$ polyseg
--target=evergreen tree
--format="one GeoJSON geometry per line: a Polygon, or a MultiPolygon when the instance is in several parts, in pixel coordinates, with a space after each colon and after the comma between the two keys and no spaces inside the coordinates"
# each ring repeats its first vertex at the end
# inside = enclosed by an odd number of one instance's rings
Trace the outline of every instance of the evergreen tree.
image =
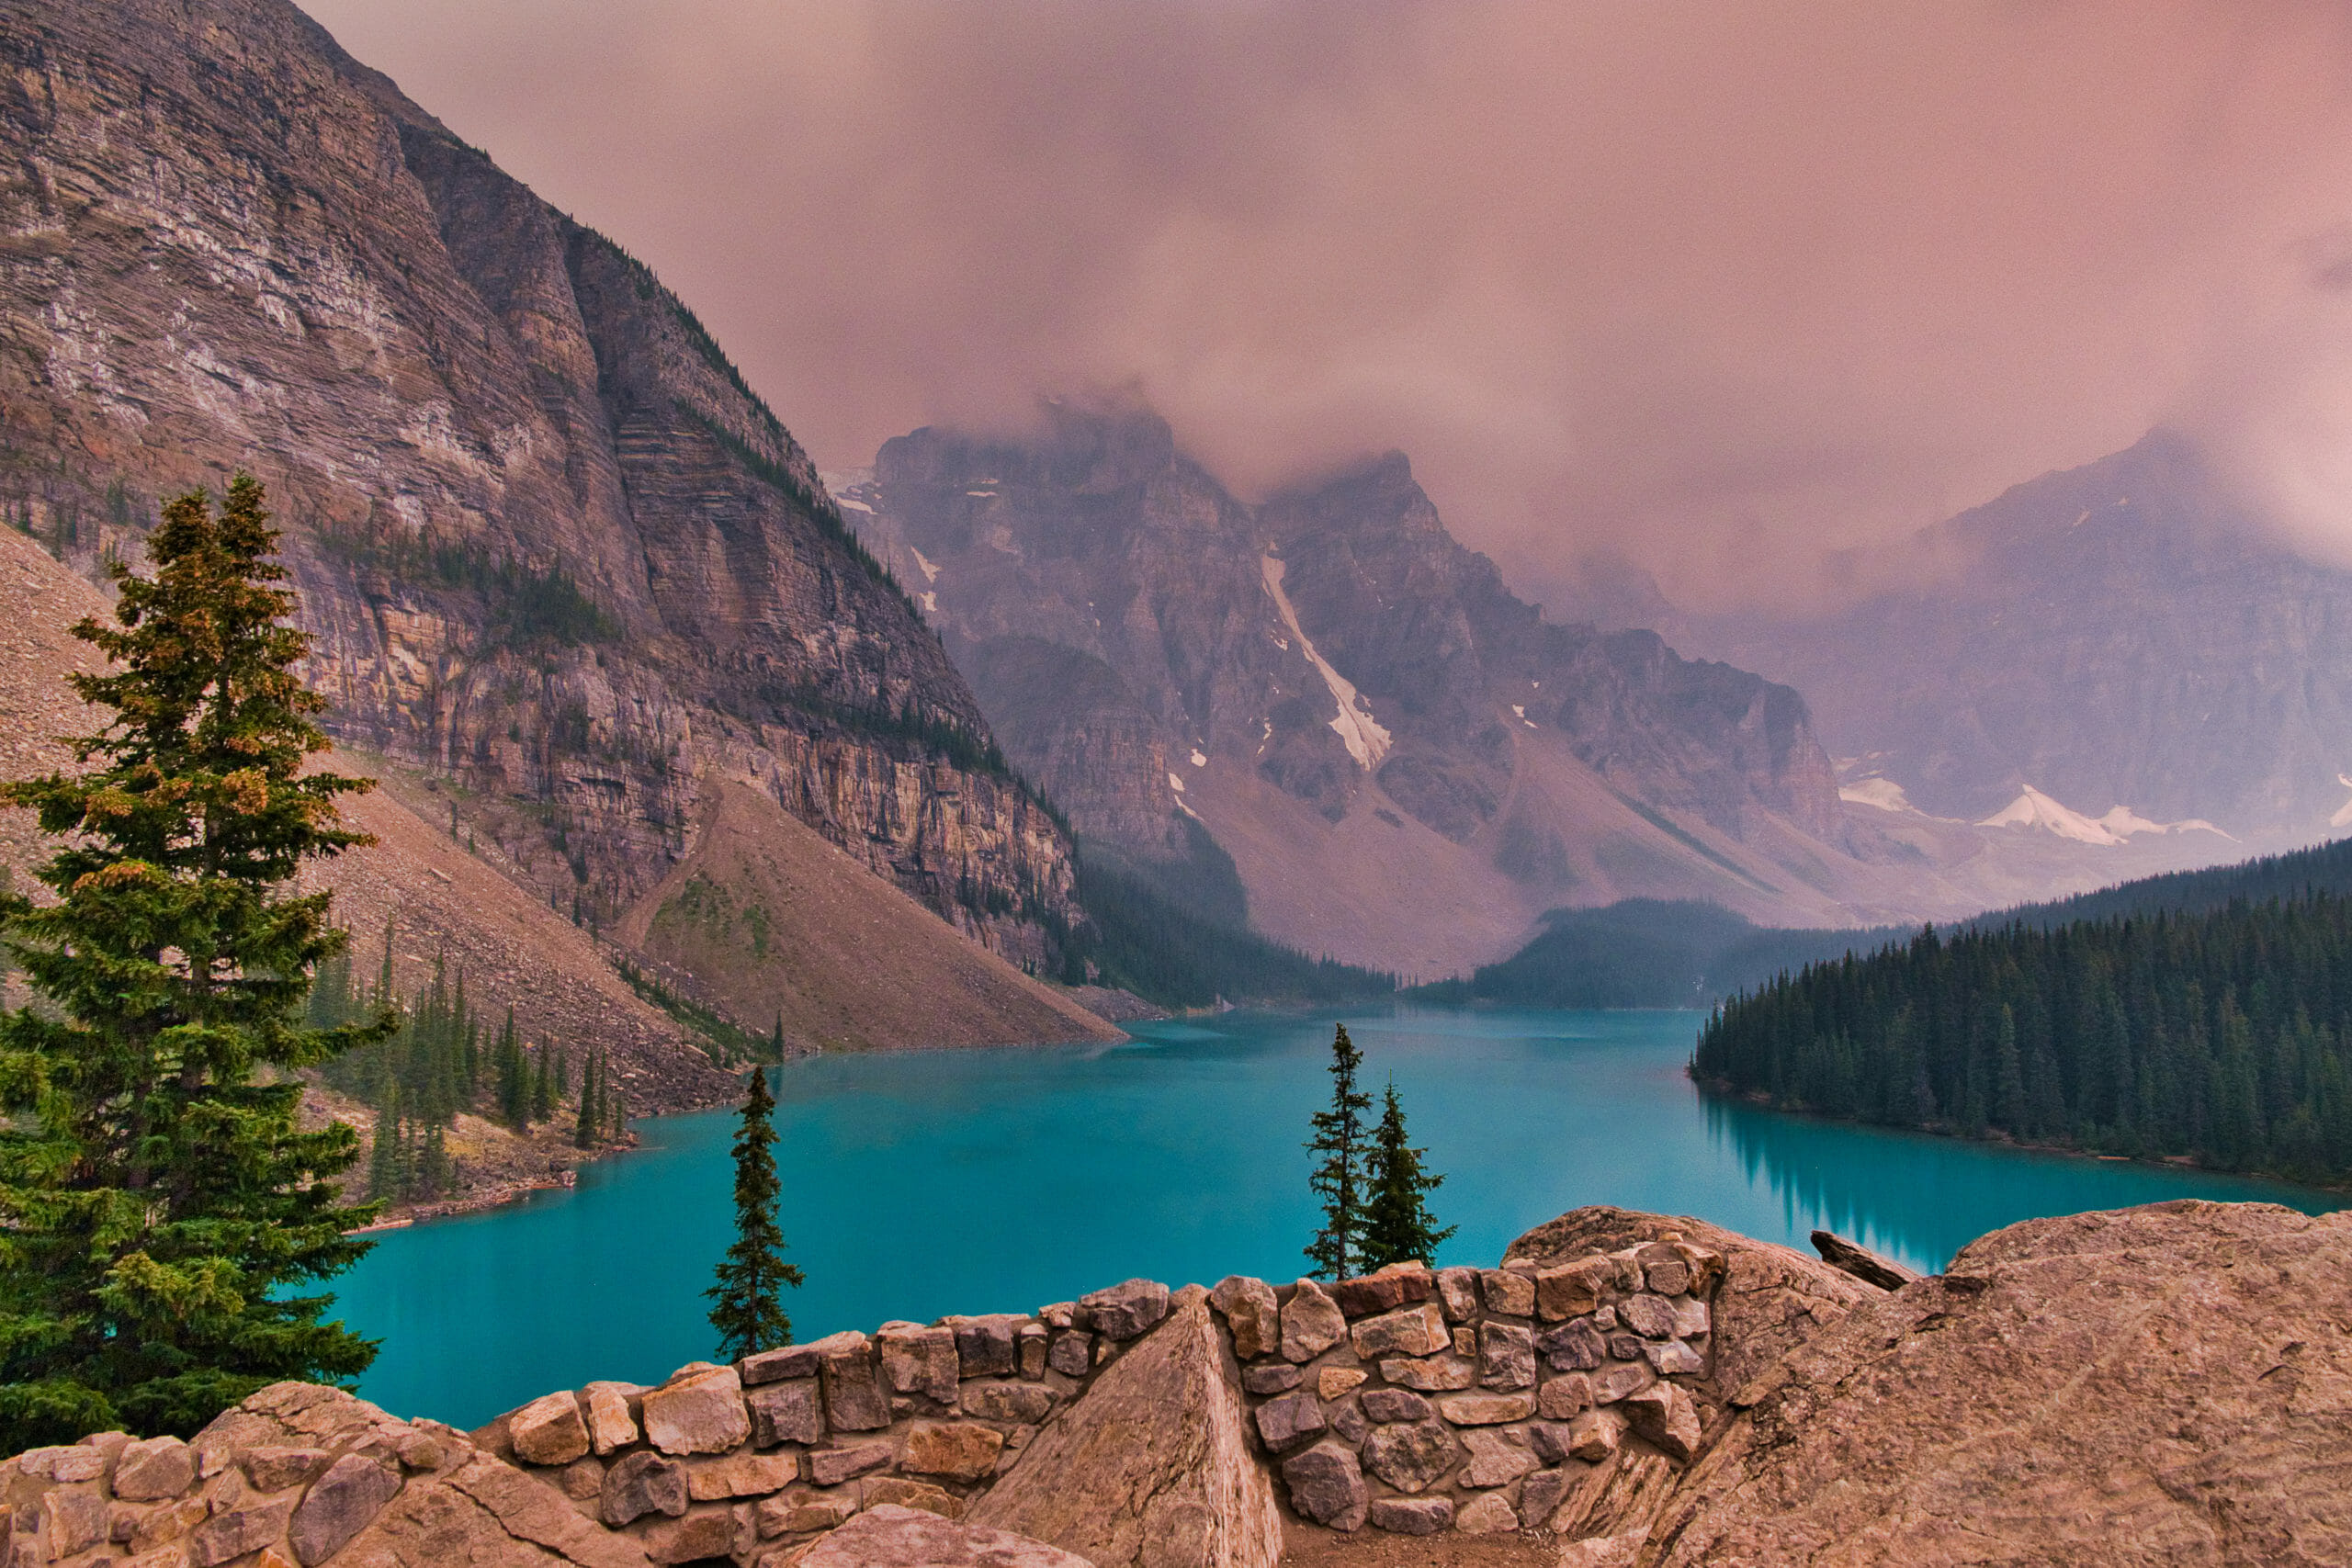
{"type": "Polygon", "coordinates": [[[495,1091],[500,1119],[516,1132],[526,1131],[530,1106],[527,1067],[520,1044],[514,1012],[510,1005],[493,1058],[495,1091]]]}
{"type": "Polygon", "coordinates": [[[1426,1172],[1422,1162],[1426,1151],[1408,1145],[1404,1115],[1392,1078],[1385,1087],[1384,1112],[1368,1154],[1360,1271],[1369,1272],[1393,1263],[1410,1261],[1432,1263],[1438,1247],[1455,1233],[1456,1226],[1438,1227],[1426,1204],[1426,1194],[1443,1183],[1443,1176],[1426,1172]]]}
{"type": "Polygon", "coordinates": [[[543,1044],[534,1055],[535,1062],[530,1076],[530,1121],[544,1122],[553,1119],[555,1106],[555,1094],[551,1046],[543,1044]]]}
{"type": "Polygon", "coordinates": [[[2024,1127],[2028,1104],[2014,1008],[2005,1002],[2000,1008],[1996,1037],[1996,1078],[1995,1116],[2000,1125],[2015,1131],[2024,1127]]]}
{"type": "Polygon", "coordinates": [[[283,1379],[348,1379],[370,1364],[376,1347],[324,1316],[334,1298],[317,1288],[368,1250],[345,1229],[371,1211],[337,1209],[332,1179],[357,1162],[358,1136],[344,1124],[301,1130],[298,1071],[389,1033],[384,1019],[321,1029],[303,1021],[312,973],[348,943],[330,921],[330,895],[286,896],[282,889],[303,864],[369,840],[340,824],[335,801],[373,783],[304,766],[329,744],[311,718],[326,705],[295,676],[308,639],[287,623],[295,611],[258,483],[237,475],[219,513],[202,490],[171,500],[148,542],[153,579],[116,563],[113,625],[87,618],[74,631],[111,660],[107,672],[68,677],[78,695],[111,717],[76,745],[85,771],[25,780],[0,788],[0,799],[35,810],[44,832],[70,838],[38,873],[56,898],[46,906],[12,895],[0,907],[0,930],[39,1002],[0,1016],[0,1451],[116,1427],[187,1434],[258,1388],[283,1379]]]}
{"type": "Polygon", "coordinates": [[[394,984],[394,949],[395,938],[393,919],[388,915],[385,928],[382,957],[376,988],[369,1000],[373,1009],[379,1011],[396,1006],[394,984]]]}
{"type": "Polygon", "coordinates": [[[707,1317],[719,1337],[720,1359],[731,1360],[761,1349],[791,1343],[791,1323],[781,1303],[781,1290],[803,1284],[802,1271],[781,1258],[786,1247],[775,1210],[780,1189],[774,1160],[773,1100],[763,1069],[755,1066],[748,1075],[748,1093],[733,1150],[735,1168],[734,1197],[737,1237],[716,1269],[715,1284],[704,1293],[714,1302],[707,1317]]]}
{"type": "Polygon", "coordinates": [[[1360,1191],[1363,1146],[1363,1114],[1370,1107],[1370,1097],[1357,1089],[1356,1074],[1363,1059],[1343,1025],[1336,1026],[1329,1072],[1334,1082],[1330,1109],[1312,1115],[1314,1136],[1304,1146],[1323,1157],[1309,1177],[1310,1190],[1322,1201],[1325,1223],[1304,1252],[1317,1272],[1334,1280],[1351,1276],[1351,1265],[1357,1259],[1363,1224],[1360,1191]]]}
{"type": "Polygon", "coordinates": [[[403,1165],[400,1131],[399,1089],[395,1083],[389,1088],[379,1104],[371,1142],[368,1168],[368,1195],[377,1202],[397,1201],[402,1196],[403,1165]]]}
{"type": "Polygon", "coordinates": [[[584,1065],[573,1134],[574,1146],[583,1149],[594,1147],[600,1133],[598,1097],[599,1078],[599,1058],[592,1053],[584,1065]]]}

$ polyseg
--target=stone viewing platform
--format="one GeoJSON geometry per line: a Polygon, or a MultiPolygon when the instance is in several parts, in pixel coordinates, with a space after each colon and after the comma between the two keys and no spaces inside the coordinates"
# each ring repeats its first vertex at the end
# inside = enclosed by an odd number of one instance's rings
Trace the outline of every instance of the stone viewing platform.
{"type": "MultiPolygon", "coordinates": [[[[1742,1562],[1809,1562],[1806,1543],[1879,1522],[1886,1562],[1978,1562],[1939,1530],[1909,1478],[1984,1461],[1937,1435],[1999,1427],[2007,1458],[1978,1479],[1968,1506],[2004,1517],[2099,1506],[2160,1441],[2232,1507],[2231,1521],[2292,1546],[2300,1530],[2352,1529],[2352,1226],[2255,1205],[2171,1204],[2013,1227],[1975,1244],[1943,1275],[1887,1291],[1860,1276],[1885,1266],[1840,1243],[1841,1268],[1684,1219],[1580,1210],[1523,1236],[1495,1269],[1398,1267],[1337,1283],[1229,1278],[1210,1288],[1132,1280],[1035,1312],[895,1324],[678,1371],[655,1387],[602,1382],[538,1398],[471,1433],[391,1416],[339,1391],[293,1382],[266,1389],[187,1442],[107,1433],[0,1463],[9,1568],[128,1561],[141,1568],[733,1564],[744,1568],[1270,1568],[1303,1530],[1328,1542],[1418,1537],[1410,1561],[1452,1562],[1479,1537],[1512,1537],[1566,1568],[1714,1561],[1736,1539],[1742,1562]],[[2172,1346],[2211,1316],[2183,1390],[2080,1387],[2144,1335],[2172,1346]],[[2254,1461],[2191,1463],[2192,1431],[2234,1421],[2292,1450],[2254,1461]],[[2193,1248],[2217,1268],[2227,1301],[2205,1301],[2166,1260],[2193,1248]],[[2298,1274],[2316,1285],[2302,1317],[2266,1324],[2264,1302],[2298,1274]],[[2047,1402],[2068,1386],[2067,1408],[2100,1413],[2087,1430],[2054,1419],[2047,1402]]],[[[2104,1555],[2094,1531],[2068,1561],[2328,1561],[2324,1554],[2104,1555]]]]}

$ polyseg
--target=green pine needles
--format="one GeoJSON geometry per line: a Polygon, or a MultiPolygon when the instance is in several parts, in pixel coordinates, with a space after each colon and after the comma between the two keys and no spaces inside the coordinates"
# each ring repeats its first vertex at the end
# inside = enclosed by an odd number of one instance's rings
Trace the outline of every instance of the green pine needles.
{"type": "Polygon", "coordinates": [[[1337,1280],[1404,1261],[1432,1262],[1437,1247],[1454,1233],[1454,1227],[1438,1228],[1426,1205],[1426,1195],[1444,1179],[1423,1169],[1424,1150],[1408,1145],[1403,1111],[1392,1078],[1385,1089],[1384,1116],[1368,1134],[1364,1119],[1372,1100],[1356,1086],[1363,1058],[1342,1024],[1336,1027],[1329,1072],[1334,1082],[1330,1108],[1311,1117],[1314,1136],[1304,1146],[1323,1157],[1309,1175],[1310,1190],[1322,1205],[1324,1223],[1304,1252],[1317,1275],[1337,1280]]]}
{"type": "Polygon", "coordinates": [[[1370,1097],[1357,1089],[1357,1074],[1363,1060],[1342,1024],[1335,1032],[1329,1072],[1334,1082],[1330,1108],[1311,1116],[1314,1136],[1305,1145],[1309,1152],[1323,1156],[1308,1178],[1310,1190],[1321,1201],[1326,1221],[1304,1251],[1315,1272],[1333,1280],[1350,1277],[1360,1258],[1363,1224],[1362,1193],[1364,1155],[1364,1114],[1370,1108],[1370,1097]]]}
{"type": "Polygon", "coordinates": [[[348,1379],[369,1366],[376,1346],[323,1317],[334,1298],[315,1286],[356,1262],[369,1244],[345,1235],[373,1210],[337,1209],[331,1179],[356,1164],[359,1140],[345,1125],[301,1130],[298,1071],[392,1032],[386,1017],[320,1030],[300,1020],[314,968],[345,949],[326,894],[288,897],[281,889],[303,863],[370,840],[340,825],[335,801],[373,783],[303,766],[329,743],[311,719],[326,705],[294,673],[309,644],[297,629],[259,483],[238,475],[219,512],[200,489],[169,502],[148,542],[152,580],[117,564],[114,625],[85,619],[74,631],[113,660],[108,672],[68,678],[79,695],[113,716],[75,746],[85,769],[0,786],[0,800],[36,811],[44,832],[70,837],[38,873],[55,902],[0,901],[0,934],[39,999],[0,1021],[0,1452],[116,1427],[186,1434],[272,1381],[348,1379]]]}
{"type": "Polygon", "coordinates": [[[1437,1247],[1454,1234],[1456,1226],[1438,1227],[1427,1206],[1424,1196],[1442,1183],[1444,1177],[1423,1170],[1425,1150],[1408,1145],[1405,1119],[1393,1079],[1385,1086],[1383,1118],[1374,1134],[1368,1163],[1368,1189],[1361,1247],[1361,1267],[1365,1273],[1399,1262],[1433,1263],[1437,1247]]]}
{"type": "Polygon", "coordinates": [[[713,1303],[707,1317],[718,1336],[721,1359],[734,1359],[761,1349],[791,1344],[791,1322],[781,1303],[781,1290],[803,1284],[802,1271],[782,1259],[786,1246],[775,1213],[780,1190],[772,1148],[776,1137],[773,1125],[774,1100],[762,1068],[754,1066],[747,1075],[748,1092],[734,1147],[737,1238],[717,1268],[715,1284],[705,1292],[713,1303]]]}

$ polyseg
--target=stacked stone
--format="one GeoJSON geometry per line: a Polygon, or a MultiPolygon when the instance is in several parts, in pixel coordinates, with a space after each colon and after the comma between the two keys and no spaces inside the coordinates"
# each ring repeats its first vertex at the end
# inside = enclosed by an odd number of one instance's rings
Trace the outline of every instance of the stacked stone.
{"type": "Polygon", "coordinates": [[[929,1325],[901,1322],[757,1353],[729,1366],[694,1362],[654,1388],[604,1382],[535,1400],[473,1435],[475,1440],[554,1482],[586,1517],[640,1540],[650,1562],[662,1565],[730,1556],[746,1564],[779,1563],[810,1536],[841,1525],[866,1508],[893,1504],[954,1519],[1020,1456],[1045,1421],[1074,1400],[1125,1347],[1169,1316],[1170,1292],[1155,1281],[1134,1280],[1026,1315],[949,1316],[929,1325]]]}
{"type": "Polygon", "coordinates": [[[1327,1287],[1308,1279],[1280,1290],[1254,1278],[1228,1277],[1209,1296],[1230,1333],[1257,1438],[1275,1461],[1296,1514],[1338,1529],[1373,1527],[1417,1536],[1452,1529],[1482,1534],[1547,1526],[1573,1533],[1606,1499],[1687,1463],[1701,1441],[1700,1410],[1689,1389],[1709,1371],[1712,1294],[1724,1271],[1719,1254],[1673,1239],[1542,1269],[1518,1263],[1497,1270],[1401,1265],[1327,1287]]]}
{"type": "Polygon", "coordinates": [[[233,1412],[190,1443],[169,1436],[140,1441],[120,1431],[92,1435],[75,1445],[29,1450],[0,1464],[0,1562],[18,1565],[126,1561],[135,1568],[214,1568],[232,1562],[259,1568],[309,1568],[324,1562],[364,1529],[414,1476],[447,1469],[472,1452],[462,1435],[424,1423],[400,1423],[331,1390],[285,1383],[264,1392],[298,1417],[302,1407],[339,1400],[367,1418],[304,1443],[248,1443],[247,1435],[282,1436],[280,1429],[241,1423],[233,1412]]]}

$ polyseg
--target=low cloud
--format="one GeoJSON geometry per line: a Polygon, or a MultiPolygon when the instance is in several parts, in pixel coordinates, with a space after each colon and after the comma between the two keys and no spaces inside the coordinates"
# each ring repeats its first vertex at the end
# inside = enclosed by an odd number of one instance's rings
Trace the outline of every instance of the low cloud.
{"type": "Polygon", "coordinates": [[[2352,15],[2318,0],[2002,0],[1891,9],[1812,0],[996,0],[982,6],[921,0],[316,0],[308,7],[351,49],[544,194],[642,254],[688,299],[826,466],[862,465],[883,438],[926,422],[1009,424],[1057,388],[1139,383],[1200,457],[1247,491],[1389,446],[1407,449],[1452,525],[1540,598],[1598,550],[1650,569],[1684,603],[1804,602],[1840,591],[1833,565],[2050,468],[2092,459],[2165,421],[2196,434],[2306,547],[2352,557],[2352,15]]]}

